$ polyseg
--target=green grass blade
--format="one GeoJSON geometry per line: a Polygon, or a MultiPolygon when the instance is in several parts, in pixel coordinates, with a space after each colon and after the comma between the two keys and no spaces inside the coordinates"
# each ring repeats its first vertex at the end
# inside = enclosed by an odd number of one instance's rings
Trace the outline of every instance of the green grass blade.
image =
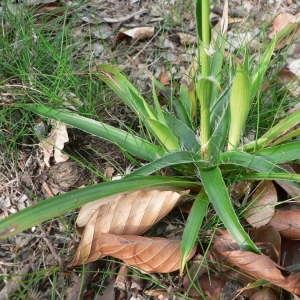
{"type": "Polygon", "coordinates": [[[154,76],[152,79],[152,88],[153,98],[156,110],[156,118],[159,122],[167,127],[167,125],[162,109],[160,104],[158,98],[156,91],[154,79],[154,76]]]}
{"type": "Polygon", "coordinates": [[[196,113],[196,105],[197,107],[196,98],[194,92],[191,90],[189,88],[185,83],[182,83],[180,87],[179,95],[179,99],[183,106],[184,107],[189,119],[189,123],[192,124],[193,122],[193,118],[195,117],[196,113]]]}
{"type": "MultiPolygon", "coordinates": [[[[193,128],[193,121],[190,117],[185,106],[184,100],[185,101],[191,101],[190,99],[182,100],[184,99],[179,99],[172,94],[173,93],[172,89],[166,86],[164,86],[158,81],[154,79],[154,83],[157,88],[161,91],[163,92],[163,94],[170,104],[170,105],[174,111],[177,118],[187,126],[191,129],[193,128]]],[[[185,96],[188,98],[188,95],[185,96]]],[[[196,102],[194,105],[196,106],[196,102]]]]}
{"type": "Polygon", "coordinates": [[[260,253],[260,252],[243,228],[240,223],[234,210],[229,196],[220,170],[217,166],[213,168],[200,170],[200,174],[202,183],[210,201],[224,225],[242,249],[248,251],[252,251],[256,253],[260,253]]]}
{"type": "Polygon", "coordinates": [[[63,213],[81,206],[86,203],[112,195],[132,190],[165,185],[178,187],[178,189],[183,188],[199,187],[199,183],[196,183],[187,181],[164,176],[152,176],[150,177],[140,177],[128,178],[114,181],[106,182],[71,191],[62,195],[57,196],[47,200],[42,201],[4,219],[0,221],[0,240],[12,236],[25,230],[37,224],[58,216],[63,213]]]}
{"type": "Polygon", "coordinates": [[[132,85],[128,79],[112,66],[105,64],[98,66],[97,71],[99,72],[98,77],[104,82],[124,101],[137,116],[141,116],[146,117],[155,118],[155,113],[153,109],[148,106],[148,105],[136,88],[132,85]]]}
{"type": "Polygon", "coordinates": [[[276,45],[276,38],[274,38],[268,46],[265,51],[263,57],[259,59],[258,65],[256,67],[253,71],[251,77],[251,88],[250,86],[251,94],[251,103],[261,86],[265,79],[265,73],[270,66],[269,64],[276,45]]]}
{"type": "Polygon", "coordinates": [[[197,196],[194,202],[191,210],[183,233],[181,245],[181,255],[180,270],[180,274],[182,274],[184,270],[185,265],[197,239],[202,222],[207,212],[209,201],[207,194],[202,189],[197,196]]]}
{"type": "Polygon", "coordinates": [[[143,159],[150,161],[160,156],[163,156],[165,153],[164,149],[153,144],[139,137],[109,125],[104,124],[100,122],[87,118],[80,116],[77,114],[64,111],[63,110],[53,109],[41,105],[27,104],[17,106],[24,108],[42,116],[60,121],[67,124],[84,131],[103,138],[111,141],[116,144],[121,148],[127,151],[131,154],[143,159]]]}
{"type": "Polygon", "coordinates": [[[263,148],[274,141],[279,137],[281,137],[285,135],[288,135],[291,129],[296,126],[300,123],[300,110],[297,110],[282,120],[276,125],[274,126],[269,130],[260,138],[259,139],[248,144],[243,146],[244,151],[249,151],[253,149],[259,150],[263,148]]]}
{"type": "Polygon", "coordinates": [[[255,153],[255,155],[262,156],[267,160],[271,161],[274,163],[279,164],[287,162],[290,162],[294,160],[300,159],[300,141],[294,141],[296,142],[291,142],[286,144],[274,146],[267,148],[261,150],[255,153]]]}
{"type": "Polygon", "coordinates": [[[204,167],[208,164],[205,161],[201,160],[201,156],[195,153],[182,151],[167,154],[161,158],[147,164],[134,171],[125,177],[140,176],[144,176],[149,175],[163,168],[177,166],[178,166],[179,171],[182,164],[184,170],[190,164],[192,174],[196,173],[195,172],[195,163],[200,167],[204,167]]]}

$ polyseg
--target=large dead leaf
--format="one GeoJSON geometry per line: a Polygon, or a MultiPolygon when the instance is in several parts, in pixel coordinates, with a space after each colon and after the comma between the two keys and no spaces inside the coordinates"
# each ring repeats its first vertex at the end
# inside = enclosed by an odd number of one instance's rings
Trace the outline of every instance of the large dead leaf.
{"type": "Polygon", "coordinates": [[[261,226],[265,225],[270,221],[273,216],[275,211],[274,207],[277,201],[277,193],[272,181],[263,181],[256,190],[252,197],[253,201],[250,208],[245,211],[244,216],[249,223],[254,227],[257,228],[261,226]]]}
{"type": "Polygon", "coordinates": [[[227,263],[234,265],[238,267],[245,272],[257,278],[267,280],[271,283],[276,285],[286,290],[295,294],[300,294],[300,273],[290,273],[290,275],[286,276],[283,274],[282,270],[287,271],[283,268],[282,268],[267,256],[263,254],[257,254],[252,252],[240,250],[239,247],[227,231],[218,231],[218,235],[215,236],[214,241],[213,250],[219,253],[226,259],[227,263]]]}
{"type": "MultiPolygon", "coordinates": [[[[84,262],[79,259],[72,262],[72,265],[91,262],[93,261],[109,255],[124,261],[125,263],[140,269],[148,273],[154,273],[158,272],[165,273],[171,272],[179,269],[180,265],[180,241],[167,239],[156,237],[152,238],[130,235],[117,235],[106,233],[102,233],[98,235],[97,244],[89,253],[89,257],[84,257],[84,262]]],[[[196,249],[196,245],[190,255],[190,259],[194,254],[196,249]]]]}
{"type": "Polygon", "coordinates": [[[300,238],[300,210],[288,210],[286,211],[281,211],[277,212],[271,220],[268,225],[270,225],[277,229],[282,237],[288,239],[295,240],[299,240],[300,238]]]}
{"type": "Polygon", "coordinates": [[[178,202],[186,192],[180,193],[173,191],[149,190],[138,190],[109,197],[89,203],[82,208],[77,221],[78,226],[85,226],[79,246],[76,254],[75,261],[85,261],[84,256],[88,257],[91,252],[97,251],[99,242],[99,237],[101,233],[125,234],[128,235],[134,234],[139,235],[147,230],[167,214],[178,202]]]}

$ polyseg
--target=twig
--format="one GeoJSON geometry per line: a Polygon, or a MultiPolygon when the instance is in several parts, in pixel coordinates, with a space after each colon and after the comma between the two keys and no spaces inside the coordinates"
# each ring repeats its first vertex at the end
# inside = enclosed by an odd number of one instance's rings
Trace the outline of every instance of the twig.
{"type": "Polygon", "coordinates": [[[38,226],[41,231],[45,236],[44,238],[43,236],[43,238],[50,250],[53,255],[57,260],[59,263],[59,265],[63,270],[64,266],[64,262],[62,258],[57,254],[55,249],[50,241],[46,236],[47,236],[47,234],[43,227],[40,225],[38,225],[38,226]]]}

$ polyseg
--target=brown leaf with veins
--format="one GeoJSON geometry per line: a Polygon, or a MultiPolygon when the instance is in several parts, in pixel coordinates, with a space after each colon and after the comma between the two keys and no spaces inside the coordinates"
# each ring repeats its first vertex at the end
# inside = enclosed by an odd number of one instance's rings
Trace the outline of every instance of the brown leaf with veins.
{"type": "MultiPolygon", "coordinates": [[[[117,235],[106,233],[100,233],[97,240],[97,245],[90,251],[89,255],[84,262],[88,263],[109,255],[122,260],[127,264],[135,267],[149,273],[157,273],[155,272],[167,273],[180,269],[180,248],[181,242],[177,240],[172,240],[156,237],[151,238],[132,235],[117,235]]],[[[190,259],[193,256],[196,250],[196,246],[195,245],[190,255],[190,259]]],[[[78,260],[73,262],[72,265],[83,263],[83,261],[78,260]]]]}
{"type": "Polygon", "coordinates": [[[271,220],[268,225],[270,225],[277,229],[282,237],[286,239],[296,240],[300,240],[300,210],[288,210],[286,211],[278,211],[271,220]]]}
{"type": "Polygon", "coordinates": [[[213,250],[219,253],[225,258],[227,262],[238,267],[248,274],[249,274],[257,278],[268,280],[269,282],[278,286],[286,290],[295,294],[300,294],[300,273],[291,273],[286,277],[282,271],[288,271],[282,268],[268,257],[266,255],[253,253],[254,252],[240,250],[236,242],[235,243],[232,237],[230,242],[229,234],[225,231],[218,231],[217,235],[215,236],[214,241],[213,250]],[[223,234],[225,239],[223,241],[223,234]]]}
{"type": "Polygon", "coordinates": [[[257,228],[267,224],[273,216],[275,211],[274,207],[277,202],[277,192],[272,181],[263,181],[256,190],[252,196],[253,201],[249,209],[247,209],[243,215],[246,219],[253,227],[257,228]]]}
{"type": "Polygon", "coordinates": [[[99,237],[101,233],[123,234],[130,235],[136,234],[137,235],[141,234],[147,230],[167,214],[179,201],[186,192],[178,193],[174,191],[148,190],[137,190],[112,196],[90,203],[82,208],[77,221],[77,226],[85,226],[82,235],[82,239],[78,247],[76,255],[72,264],[77,264],[84,261],[88,258],[90,261],[90,253],[98,252],[99,244],[99,237]]]}

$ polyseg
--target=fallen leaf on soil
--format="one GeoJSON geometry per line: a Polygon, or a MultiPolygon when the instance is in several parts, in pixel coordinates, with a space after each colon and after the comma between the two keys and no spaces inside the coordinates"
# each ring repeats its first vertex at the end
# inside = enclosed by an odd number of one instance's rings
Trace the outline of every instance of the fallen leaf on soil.
{"type": "MultiPolygon", "coordinates": [[[[147,230],[167,214],[180,200],[187,192],[178,193],[173,191],[149,190],[138,190],[108,197],[87,204],[82,207],[76,222],[78,227],[84,227],[81,241],[78,247],[74,261],[78,262],[85,260],[84,256],[88,257],[91,252],[96,252],[99,246],[99,237],[101,233],[125,234],[128,235],[134,234],[139,235],[147,230]]],[[[83,230],[78,228],[79,232],[83,230]]]]}
{"type": "Polygon", "coordinates": [[[270,38],[272,39],[275,35],[275,34],[280,32],[281,31],[290,23],[295,23],[299,22],[299,14],[297,15],[293,15],[289,13],[285,12],[282,12],[278,14],[274,20],[273,25],[272,31],[269,35],[270,38]]]}
{"type": "Polygon", "coordinates": [[[278,211],[271,220],[268,225],[272,226],[278,230],[281,236],[282,237],[286,239],[296,240],[300,240],[300,210],[289,210],[285,211],[278,211]]]}
{"type": "Polygon", "coordinates": [[[278,76],[278,80],[280,84],[288,88],[289,93],[294,97],[298,99],[300,98],[300,79],[294,73],[287,69],[283,69],[279,72],[278,76]]]}
{"type": "Polygon", "coordinates": [[[284,240],[282,244],[281,253],[282,251],[282,266],[286,268],[290,271],[294,271],[294,273],[297,269],[299,272],[300,260],[299,252],[300,246],[300,241],[298,240],[284,240]]]}
{"type": "Polygon", "coordinates": [[[139,28],[129,29],[123,28],[121,29],[117,36],[118,39],[121,39],[126,37],[130,37],[137,40],[137,39],[141,40],[148,39],[152,38],[154,34],[154,27],[137,27],[139,28]]]}
{"type": "Polygon", "coordinates": [[[180,43],[183,45],[197,44],[197,38],[198,37],[194,36],[184,33],[178,33],[178,35],[180,39],[180,43]]]}
{"type": "Polygon", "coordinates": [[[251,300],[277,300],[278,298],[278,296],[269,288],[263,288],[255,293],[250,299],[251,300]]]}
{"type": "Polygon", "coordinates": [[[170,77],[168,72],[161,72],[158,78],[159,81],[162,85],[167,86],[170,84],[170,77]]]}
{"type": "MultiPolygon", "coordinates": [[[[156,237],[151,238],[132,235],[117,235],[106,233],[101,233],[98,237],[96,246],[90,253],[88,257],[83,256],[84,262],[80,259],[72,262],[72,265],[75,265],[84,263],[88,263],[106,256],[112,256],[122,260],[127,264],[135,267],[149,273],[154,273],[158,272],[165,273],[171,272],[179,269],[180,265],[180,248],[181,242],[177,240],[172,240],[156,237]]],[[[189,257],[190,258],[193,256],[196,250],[196,246],[195,245],[189,257]]],[[[84,254],[84,249],[81,250],[84,254]]]]}
{"type": "Polygon", "coordinates": [[[266,224],[270,221],[274,214],[275,210],[275,205],[277,202],[277,193],[276,189],[271,181],[263,181],[258,187],[252,196],[252,202],[249,209],[247,209],[243,215],[249,223],[255,228],[260,227],[266,224]]]}
{"type": "MultiPolygon", "coordinates": [[[[300,189],[297,187],[293,186],[289,184],[284,181],[276,180],[275,182],[279,185],[287,192],[290,197],[295,198],[292,200],[296,201],[299,201],[300,199],[300,189]]],[[[280,166],[290,173],[295,174],[299,174],[299,168],[297,168],[297,164],[281,164],[280,166]]]]}
{"type": "Polygon", "coordinates": [[[266,225],[258,228],[254,228],[249,230],[249,234],[252,239],[257,246],[261,249],[262,253],[266,255],[271,258],[274,262],[279,263],[280,261],[281,245],[281,237],[278,231],[278,230],[271,226],[266,225]]]}
{"type": "Polygon", "coordinates": [[[296,15],[292,15],[286,12],[280,12],[276,17],[273,24],[273,31],[269,34],[269,38],[273,39],[276,33],[284,33],[280,40],[278,42],[275,48],[276,50],[280,49],[285,46],[288,45],[292,44],[299,36],[300,32],[300,23],[299,25],[300,17],[300,13],[296,15]]]}
{"type": "Polygon", "coordinates": [[[239,250],[239,246],[237,244],[230,236],[225,230],[222,231],[218,231],[214,239],[213,243],[213,250],[219,253],[226,259],[227,263],[234,265],[238,267],[245,272],[257,278],[267,280],[271,283],[276,285],[288,291],[298,295],[300,294],[300,273],[290,273],[290,275],[286,276],[283,275],[282,270],[286,270],[281,267],[264,254],[258,254],[248,251],[239,250]]]}
{"type": "Polygon", "coordinates": [[[61,123],[57,121],[53,122],[53,127],[47,138],[42,141],[41,141],[40,145],[42,149],[44,152],[44,161],[47,166],[50,167],[50,165],[49,161],[52,154],[53,149],[54,151],[54,158],[56,163],[64,162],[69,159],[68,155],[62,153],[62,149],[64,148],[64,144],[69,141],[66,124],[61,123]]]}

